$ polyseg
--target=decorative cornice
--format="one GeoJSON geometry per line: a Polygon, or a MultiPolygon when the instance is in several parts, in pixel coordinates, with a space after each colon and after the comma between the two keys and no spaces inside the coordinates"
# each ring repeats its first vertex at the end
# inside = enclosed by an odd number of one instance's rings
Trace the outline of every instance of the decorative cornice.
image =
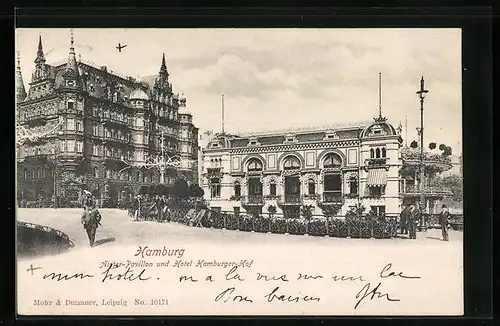
{"type": "MultiPolygon", "coordinates": [[[[354,147],[359,146],[360,140],[342,140],[340,141],[318,142],[278,144],[276,145],[268,145],[253,147],[245,148],[247,147],[224,149],[232,154],[236,154],[259,153],[266,152],[289,151],[303,150],[310,149],[323,149],[335,147],[337,148],[342,147],[354,147]]],[[[211,151],[215,149],[207,149],[207,151],[211,151]]],[[[217,149],[220,151],[222,149],[217,149]]]]}

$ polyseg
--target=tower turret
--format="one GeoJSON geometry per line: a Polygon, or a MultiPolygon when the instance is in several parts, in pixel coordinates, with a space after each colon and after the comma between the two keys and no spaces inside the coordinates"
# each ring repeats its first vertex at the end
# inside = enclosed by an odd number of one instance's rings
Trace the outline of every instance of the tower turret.
{"type": "Polygon", "coordinates": [[[17,53],[17,57],[16,78],[16,103],[20,103],[26,99],[27,95],[22,76],[22,74],[20,66],[20,62],[19,53],[17,53]]]}
{"type": "Polygon", "coordinates": [[[32,80],[31,82],[33,83],[44,80],[48,77],[48,68],[46,64],[46,61],[45,56],[43,50],[42,39],[40,34],[39,39],[37,53],[36,57],[34,61],[35,65],[35,69],[32,75],[32,80]]]}
{"type": "Polygon", "coordinates": [[[42,65],[46,62],[43,50],[42,39],[40,34],[39,36],[39,41],[38,46],[37,55],[34,62],[35,62],[36,65],[42,65]]]}
{"type": "Polygon", "coordinates": [[[65,81],[65,86],[71,88],[81,88],[81,82],[78,67],[75,54],[74,45],[74,41],[73,32],[71,29],[70,46],[69,53],[67,62],[65,70],[63,74],[65,81]]]}
{"type": "Polygon", "coordinates": [[[165,55],[163,52],[162,61],[162,62],[159,73],[160,77],[165,77],[163,78],[168,79],[169,74],[167,69],[165,55]]]}

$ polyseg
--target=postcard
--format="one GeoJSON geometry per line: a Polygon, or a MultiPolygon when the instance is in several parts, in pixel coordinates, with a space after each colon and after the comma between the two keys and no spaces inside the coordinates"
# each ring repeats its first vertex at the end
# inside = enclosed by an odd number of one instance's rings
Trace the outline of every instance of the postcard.
{"type": "Polygon", "coordinates": [[[54,29],[21,28],[16,30],[16,82],[17,314],[24,316],[117,315],[162,316],[358,316],[427,316],[463,314],[463,199],[462,170],[461,29],[446,29],[54,29]]]}

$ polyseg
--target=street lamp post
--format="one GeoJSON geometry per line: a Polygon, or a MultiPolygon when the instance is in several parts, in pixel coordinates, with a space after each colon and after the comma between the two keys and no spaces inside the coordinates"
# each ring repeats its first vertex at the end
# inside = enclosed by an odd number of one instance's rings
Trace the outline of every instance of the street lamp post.
{"type": "MultiPolygon", "coordinates": [[[[57,202],[57,159],[58,158],[57,153],[57,142],[54,142],[53,148],[54,158],[53,177],[53,204],[54,208],[57,208],[58,203],[57,202]]],[[[63,133],[61,130],[57,133],[60,137],[63,133]]]]}
{"type": "Polygon", "coordinates": [[[423,75],[420,81],[420,90],[416,92],[420,99],[420,128],[419,132],[420,136],[420,190],[421,224],[421,231],[425,231],[426,229],[425,217],[423,211],[426,207],[424,183],[425,176],[424,157],[424,123],[423,119],[424,105],[424,100],[426,95],[429,91],[425,89],[424,84],[424,80],[423,75]]]}

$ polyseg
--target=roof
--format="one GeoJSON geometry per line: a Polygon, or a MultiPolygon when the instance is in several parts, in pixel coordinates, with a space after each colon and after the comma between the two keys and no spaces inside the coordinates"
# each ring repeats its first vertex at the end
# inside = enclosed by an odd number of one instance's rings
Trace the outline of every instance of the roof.
{"type": "Polygon", "coordinates": [[[140,89],[136,89],[130,94],[129,99],[132,100],[149,100],[149,96],[142,90],[140,89]]]}

